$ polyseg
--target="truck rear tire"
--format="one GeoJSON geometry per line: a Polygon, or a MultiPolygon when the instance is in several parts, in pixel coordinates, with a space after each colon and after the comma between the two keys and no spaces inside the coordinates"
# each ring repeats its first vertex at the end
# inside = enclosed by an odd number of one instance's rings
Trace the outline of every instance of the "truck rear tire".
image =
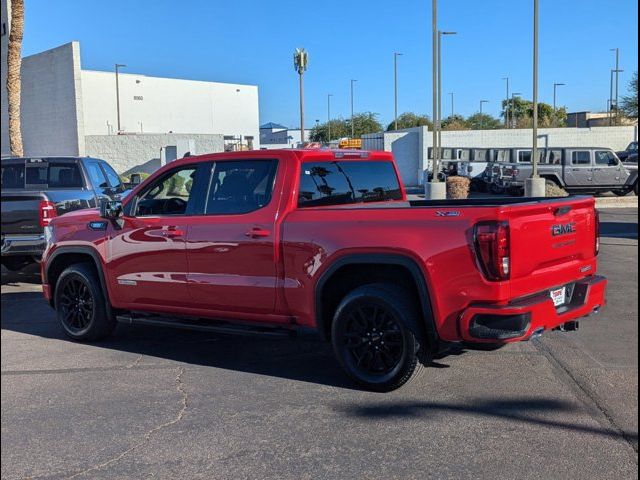
{"type": "Polygon", "coordinates": [[[390,284],[372,284],[359,287],[346,295],[339,305],[335,313],[332,325],[332,342],[335,355],[348,376],[361,386],[371,391],[386,392],[394,390],[417,377],[422,369],[420,358],[424,353],[424,336],[420,321],[419,310],[411,294],[404,289],[390,284]]]}
{"type": "Polygon", "coordinates": [[[57,282],[54,297],[54,304],[58,319],[65,334],[74,340],[81,341],[94,341],[106,337],[112,333],[116,325],[115,318],[110,314],[100,282],[93,266],[86,263],[81,263],[70,266],[62,272],[57,282]]]}

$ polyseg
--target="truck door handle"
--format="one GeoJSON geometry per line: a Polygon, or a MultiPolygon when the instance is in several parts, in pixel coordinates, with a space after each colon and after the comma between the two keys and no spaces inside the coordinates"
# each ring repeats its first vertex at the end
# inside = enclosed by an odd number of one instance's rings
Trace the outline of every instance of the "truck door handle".
{"type": "Polygon", "coordinates": [[[249,231],[245,233],[245,236],[252,238],[262,238],[270,236],[271,232],[265,229],[259,228],[260,227],[255,227],[249,231]]]}

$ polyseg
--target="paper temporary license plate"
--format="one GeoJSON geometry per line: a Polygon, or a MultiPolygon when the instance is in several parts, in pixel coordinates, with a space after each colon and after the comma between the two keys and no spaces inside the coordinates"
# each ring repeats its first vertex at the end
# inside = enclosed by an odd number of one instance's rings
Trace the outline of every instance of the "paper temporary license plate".
{"type": "Polygon", "coordinates": [[[556,306],[557,307],[562,305],[566,303],[566,295],[567,291],[566,287],[561,287],[563,288],[552,290],[551,289],[550,295],[553,301],[555,307],[556,306]]]}

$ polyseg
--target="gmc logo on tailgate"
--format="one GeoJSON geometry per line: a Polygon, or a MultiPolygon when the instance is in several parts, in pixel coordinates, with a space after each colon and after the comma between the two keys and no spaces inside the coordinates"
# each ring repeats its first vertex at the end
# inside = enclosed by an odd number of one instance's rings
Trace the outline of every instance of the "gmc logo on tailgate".
{"type": "Polygon", "coordinates": [[[556,224],[551,227],[552,232],[552,236],[556,237],[557,236],[565,235],[569,234],[576,233],[576,222],[565,224],[556,224]]]}

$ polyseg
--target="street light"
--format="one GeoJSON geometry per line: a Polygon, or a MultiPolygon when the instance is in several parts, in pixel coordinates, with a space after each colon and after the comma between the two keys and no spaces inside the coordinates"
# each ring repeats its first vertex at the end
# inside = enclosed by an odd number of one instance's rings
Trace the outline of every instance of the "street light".
{"type": "Polygon", "coordinates": [[[480,103],[480,129],[483,129],[484,125],[483,112],[483,106],[485,103],[489,103],[489,101],[487,100],[481,100],[480,103]]]}
{"type": "Polygon", "coordinates": [[[553,94],[553,102],[554,119],[553,121],[555,127],[557,119],[556,117],[557,109],[557,87],[567,85],[564,83],[554,83],[553,94]]]}
{"type": "Polygon", "coordinates": [[[522,93],[518,92],[514,92],[511,96],[511,122],[513,126],[513,128],[517,127],[517,111],[515,107],[515,98],[516,98],[522,95],[522,93]]]}
{"type": "Polygon", "coordinates": [[[435,124],[436,129],[438,133],[438,147],[439,153],[438,157],[441,158],[441,139],[442,131],[441,127],[442,113],[442,37],[446,35],[456,35],[458,32],[446,31],[438,31],[438,97],[437,118],[435,124]]]}
{"type": "Polygon", "coordinates": [[[304,74],[308,67],[308,54],[304,48],[297,48],[294,54],[294,67],[299,76],[300,104],[300,116],[301,144],[304,144],[305,140],[304,119],[304,74]]]}
{"type": "Polygon", "coordinates": [[[525,180],[525,196],[530,197],[546,197],[546,183],[544,179],[539,177],[538,172],[538,108],[538,91],[539,69],[539,0],[533,0],[533,95],[532,104],[533,112],[532,145],[532,174],[530,178],[525,180]]]}
{"type": "MultiPolygon", "coordinates": [[[[432,108],[433,112],[432,117],[434,124],[432,146],[433,157],[432,168],[433,172],[432,179],[432,183],[437,184],[440,180],[438,175],[439,169],[439,152],[437,123],[438,105],[438,37],[437,4],[437,0],[432,0],[432,108]]],[[[436,192],[437,188],[430,187],[428,198],[435,199],[442,195],[442,192],[436,192]]]]}
{"type": "MultiPolygon", "coordinates": [[[[615,109],[616,123],[617,125],[617,113],[619,90],[619,75],[622,71],[619,66],[619,48],[614,48],[609,50],[615,53],[615,94],[614,96],[612,92],[611,98],[612,112],[615,104],[615,109]]],[[[613,84],[613,80],[611,83],[613,84]]]]}
{"type": "Polygon", "coordinates": [[[331,140],[331,99],[333,96],[333,94],[328,94],[327,99],[327,119],[328,117],[327,128],[328,131],[327,136],[327,141],[330,142],[331,140]]]}
{"type": "Polygon", "coordinates": [[[506,96],[505,117],[505,127],[508,128],[509,124],[509,108],[510,86],[510,81],[509,77],[504,77],[501,79],[506,81],[506,96]]]}
{"type": "Polygon", "coordinates": [[[119,64],[115,63],[115,70],[116,92],[116,97],[117,119],[117,134],[121,133],[120,107],[119,84],[119,69],[128,66],[124,64],[119,64]]]}
{"type": "Polygon", "coordinates": [[[404,54],[396,52],[394,54],[394,129],[398,131],[398,70],[397,61],[398,57],[404,54]]]}
{"type": "Polygon", "coordinates": [[[610,93],[609,106],[610,104],[609,112],[609,116],[610,120],[609,123],[611,127],[613,121],[614,107],[615,109],[615,114],[617,119],[617,97],[614,101],[614,74],[618,77],[618,74],[624,72],[624,70],[616,69],[612,69],[610,77],[610,93]]]}
{"type": "Polygon", "coordinates": [[[351,110],[351,138],[353,139],[355,136],[354,115],[354,85],[357,80],[355,79],[351,79],[351,110]]]}

